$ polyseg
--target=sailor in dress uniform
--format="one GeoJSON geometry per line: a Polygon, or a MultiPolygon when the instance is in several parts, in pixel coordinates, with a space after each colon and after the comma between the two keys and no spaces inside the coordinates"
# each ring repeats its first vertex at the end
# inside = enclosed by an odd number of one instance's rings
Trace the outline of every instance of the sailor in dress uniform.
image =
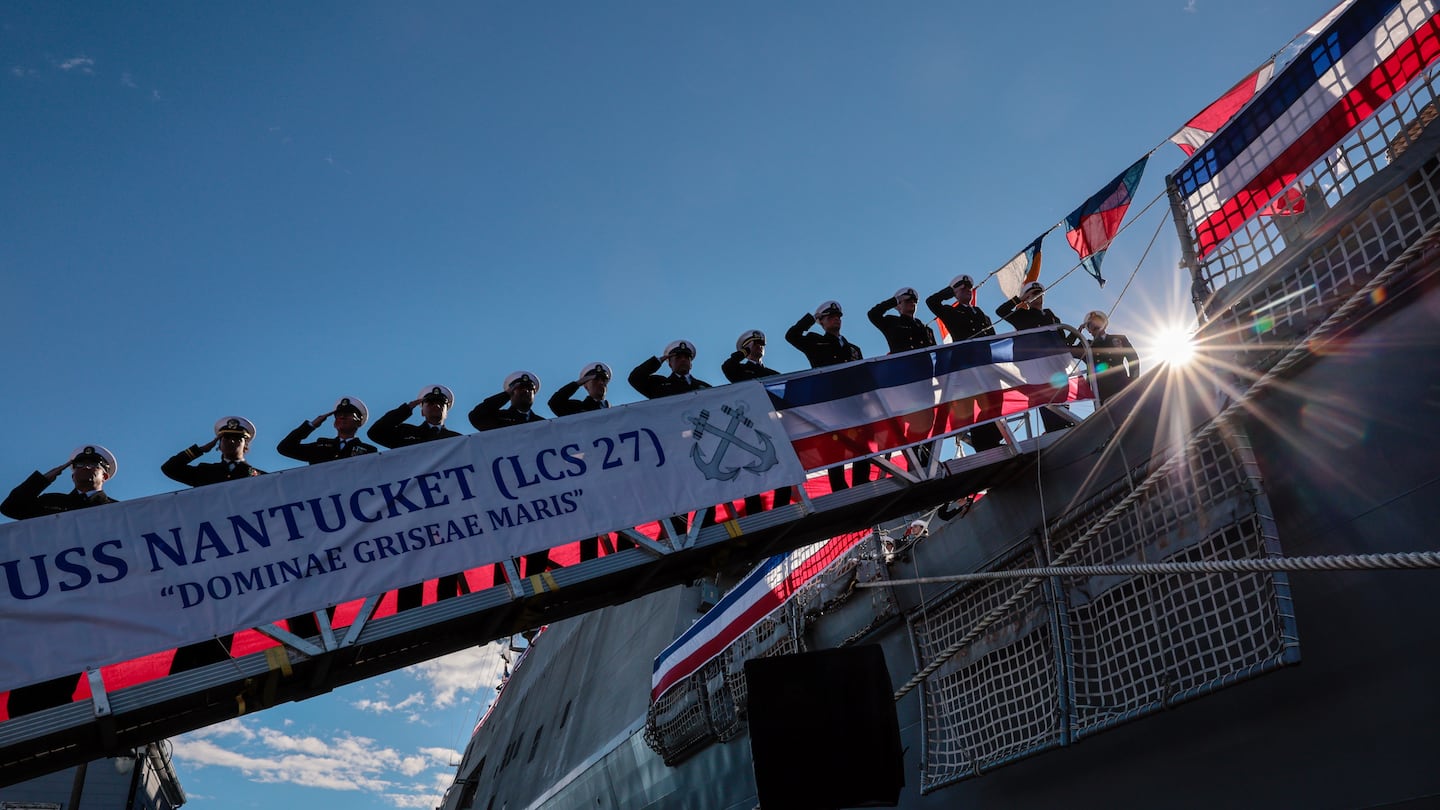
{"type": "Polygon", "coordinates": [[[503,390],[483,400],[469,414],[469,421],[477,430],[484,431],[541,421],[545,418],[534,412],[533,407],[540,385],[539,377],[528,371],[517,370],[505,377],[503,390]]]}
{"type": "MultiPolygon", "coordinates": [[[[104,483],[115,475],[119,466],[113,453],[101,445],[91,443],[72,450],[68,461],[44,473],[36,471],[12,491],[0,506],[0,513],[17,520],[22,520],[118,502],[103,492],[104,483]],[[43,492],[67,467],[71,468],[72,491],[64,494],[43,492]]],[[[72,702],[80,674],[72,674],[16,688],[10,691],[7,703],[8,717],[13,718],[72,702]]]]}
{"type": "MultiPolygon", "coordinates": [[[[162,463],[161,470],[168,478],[193,487],[204,486],[261,475],[265,472],[250,465],[245,459],[251,442],[256,434],[255,425],[248,419],[238,416],[225,416],[214,423],[215,438],[203,446],[193,445],[162,463]],[[218,445],[221,451],[222,461],[196,464],[190,463],[218,445]]],[[[227,634],[215,640],[186,645],[177,650],[170,669],[171,674],[226,660],[233,640],[233,634],[227,634]]]]}
{"type": "Polygon", "coordinates": [[[250,465],[245,459],[256,431],[254,424],[244,417],[228,416],[217,420],[214,426],[215,438],[203,446],[193,445],[168,459],[161,467],[162,472],[172,480],[195,487],[262,475],[264,471],[250,465]],[[218,445],[221,452],[221,461],[196,464],[191,463],[218,445]]]}
{"type": "Polygon", "coordinates": [[[612,377],[611,368],[605,363],[596,361],[582,366],[578,379],[564,384],[548,399],[547,404],[555,415],[564,416],[609,408],[607,397],[608,385],[612,377]],[[587,395],[582,399],[577,400],[573,398],[583,386],[587,395]]]}
{"type": "Polygon", "coordinates": [[[378,452],[378,448],[360,440],[356,435],[368,417],[368,409],[358,397],[345,396],[340,398],[331,411],[304,422],[284,437],[277,447],[277,452],[284,456],[313,465],[345,458],[378,452]],[[303,441],[328,418],[333,417],[333,425],[337,433],[335,438],[323,437],[308,443],[303,441]]]}
{"type": "MultiPolygon", "coordinates": [[[[807,313],[788,329],[785,336],[786,340],[805,355],[814,369],[859,360],[863,358],[862,350],[842,336],[840,332],[843,320],[843,310],[836,300],[828,300],[821,303],[813,313],[807,313]],[[818,323],[824,333],[817,335],[806,330],[818,323]]],[[[851,477],[855,484],[869,481],[871,461],[860,460],[853,463],[851,477]]],[[[843,466],[834,466],[827,471],[832,491],[837,491],[847,488],[843,466]]]]}
{"type": "Polygon", "coordinates": [[[691,375],[696,350],[692,342],[682,339],[672,341],[666,346],[663,355],[649,358],[633,369],[628,378],[633,388],[648,399],[660,398],[710,388],[710,384],[691,375]],[[667,377],[657,374],[663,363],[668,364],[671,372],[667,377]]]}
{"type": "Polygon", "coordinates": [[[445,386],[436,384],[421,388],[415,399],[401,405],[382,415],[367,431],[367,436],[378,445],[393,449],[440,439],[457,437],[462,435],[445,427],[445,422],[455,399],[453,391],[445,386]],[[418,405],[421,409],[423,424],[413,425],[406,422],[418,405]]]}
{"type": "MultiPolygon", "coordinates": [[[[607,397],[609,383],[613,375],[611,368],[605,363],[597,361],[583,365],[577,379],[564,384],[546,401],[553,414],[561,417],[606,409],[610,407],[607,397]],[[582,388],[587,393],[584,398],[574,399],[582,388]]],[[[607,549],[622,550],[635,547],[635,543],[622,535],[611,547],[611,536],[607,534],[580,541],[580,558],[582,562],[599,557],[599,547],[602,542],[607,544],[607,549]]]]}

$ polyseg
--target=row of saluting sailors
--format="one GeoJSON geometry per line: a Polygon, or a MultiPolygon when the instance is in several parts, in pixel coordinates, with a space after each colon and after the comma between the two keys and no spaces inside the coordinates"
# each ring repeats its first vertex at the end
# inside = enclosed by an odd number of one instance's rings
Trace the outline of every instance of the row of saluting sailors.
{"type": "MultiPolygon", "coordinates": [[[[0,504],[0,513],[17,520],[117,502],[103,492],[104,483],[119,470],[115,455],[101,445],[85,445],[73,451],[66,462],[46,472],[35,471],[0,504]],[[74,490],[64,494],[43,492],[68,466],[74,490]]],[[[188,486],[201,486],[264,474],[245,460],[257,428],[245,417],[227,415],[214,424],[214,438],[205,445],[192,445],[161,464],[163,474],[188,486]],[[218,446],[220,462],[193,463],[218,446]]],[[[288,433],[276,448],[280,454],[312,465],[378,451],[356,436],[370,414],[359,397],[342,397],[332,410],[305,422],[288,433]],[[337,436],[305,441],[332,416],[337,436]]],[[[383,414],[366,433],[377,444],[391,449],[462,435],[444,426],[455,395],[444,385],[423,388],[414,399],[383,414]],[[422,423],[407,422],[419,406],[422,423]]],[[[784,337],[816,368],[863,359],[863,350],[840,334],[843,312],[838,302],[828,299],[789,328],[784,337]]],[[[691,342],[677,339],[666,346],[663,355],[649,358],[632,371],[627,380],[643,396],[653,399],[711,387],[691,373],[696,350],[691,342]],[[668,363],[669,375],[657,373],[668,363]]],[[[532,409],[541,381],[528,371],[515,371],[504,379],[504,390],[485,399],[469,412],[470,423],[481,432],[545,419],[532,409]]],[[[868,310],[868,319],[882,332],[892,353],[937,345],[933,329],[915,316],[919,295],[906,286],[868,310]]],[[[1099,376],[1102,399],[1106,399],[1139,374],[1138,357],[1125,336],[1106,334],[1106,314],[1094,310],[1085,320],[1099,376]]],[[[996,334],[988,315],[973,303],[974,281],[964,273],[925,301],[949,334],[962,339],[996,334]]],[[[607,363],[586,363],[577,379],[562,385],[547,402],[559,417],[610,407],[606,394],[613,373],[607,363]]],[[[722,373],[733,383],[779,374],[764,364],[766,335],[754,328],[739,335],[734,352],[722,364],[722,373]]],[[[1061,324],[1060,319],[1043,306],[1043,286],[1034,281],[995,312],[1018,330],[1061,324]]],[[[9,708],[12,717],[69,701],[78,676],[69,676],[12,691],[9,708]]],[[[171,673],[222,660],[232,637],[224,637],[222,650],[209,641],[178,649],[171,673]]],[[[969,440],[979,450],[1002,442],[994,424],[973,428],[969,440]]],[[[436,597],[443,599],[467,591],[461,573],[440,578],[436,597]]],[[[423,583],[398,588],[397,610],[421,605],[423,583]]],[[[289,618],[290,630],[303,637],[319,633],[312,615],[289,618]]],[[[551,567],[546,551],[525,557],[527,573],[551,567]]],[[[852,465],[851,483],[869,481],[871,465],[863,460],[852,465]]],[[[843,466],[828,471],[833,490],[846,487],[843,466]]],[[[596,557],[598,538],[582,542],[581,559],[596,557]]],[[[1067,425],[1055,415],[1043,410],[1047,430],[1067,425]]],[[[775,506],[790,504],[790,489],[775,492],[775,506]]],[[[760,507],[759,495],[746,500],[747,513],[760,507]]]]}
{"type": "MultiPolygon", "coordinates": [[[[0,504],[0,513],[18,519],[115,502],[103,493],[104,482],[115,474],[115,456],[98,444],[78,448],[67,462],[45,473],[35,472],[0,504]],[[67,467],[71,467],[75,490],[65,495],[41,493],[67,467]]],[[[165,476],[189,486],[202,486],[264,473],[244,460],[257,431],[253,423],[241,416],[225,416],[214,424],[214,438],[204,445],[192,445],[161,464],[165,476]],[[218,447],[220,462],[196,464],[196,460],[218,447]]],[[[369,411],[358,397],[342,397],[332,410],[305,422],[288,433],[276,448],[280,455],[313,464],[375,452],[378,448],[357,438],[369,411]],[[313,431],[333,416],[337,436],[306,442],[313,431]]],[[[461,435],[444,425],[456,398],[449,387],[434,384],[421,390],[415,399],[384,413],[369,429],[366,436],[378,445],[391,449],[461,435]],[[419,425],[407,422],[419,406],[422,419],[419,425]]],[[[785,334],[786,341],[802,352],[814,368],[863,359],[863,350],[840,334],[843,312],[838,302],[830,300],[800,318],[785,334]],[[809,331],[818,323],[821,333],[809,331]]],[[[659,355],[645,360],[632,371],[627,380],[643,396],[653,399],[711,387],[691,373],[696,350],[688,340],[675,340],[659,355]],[[669,375],[657,373],[668,363],[669,375]]],[[[541,380],[529,371],[516,371],[505,377],[503,390],[485,399],[469,411],[469,421],[479,431],[491,430],[545,419],[533,410],[541,380]]],[[[937,345],[932,328],[914,316],[919,298],[914,288],[905,286],[867,311],[868,319],[882,332],[892,353],[937,345]]],[[[1091,311],[1084,320],[1097,366],[1101,400],[1109,398],[1138,374],[1138,356],[1125,336],[1107,334],[1105,313],[1091,311]]],[[[988,315],[973,303],[974,281],[964,273],[925,300],[949,333],[962,339],[996,334],[988,315]]],[[[586,363],[577,379],[562,385],[547,402],[559,417],[609,407],[606,397],[612,373],[607,363],[586,363]]],[[[779,373],[764,364],[766,335],[754,328],[739,335],[735,351],[722,364],[722,372],[730,382],[758,379],[779,373]]],[[[998,308],[995,314],[1020,330],[1062,323],[1043,303],[1044,287],[1034,281],[998,308]]],[[[970,440],[979,450],[998,445],[1001,437],[995,425],[982,425],[971,432],[970,440]]],[[[1061,417],[1042,410],[1046,430],[1067,426],[1061,417]]],[[[868,480],[868,466],[862,462],[852,474],[853,480],[868,480]]],[[[832,471],[832,483],[843,487],[843,472],[832,471]]]]}

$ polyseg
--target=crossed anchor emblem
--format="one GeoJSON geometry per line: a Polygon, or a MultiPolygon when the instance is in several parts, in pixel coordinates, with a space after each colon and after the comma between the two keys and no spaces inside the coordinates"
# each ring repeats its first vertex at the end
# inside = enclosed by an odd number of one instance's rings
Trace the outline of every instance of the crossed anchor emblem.
{"type": "Polygon", "coordinates": [[[743,402],[734,406],[726,405],[721,407],[721,412],[730,417],[728,426],[723,428],[709,421],[711,415],[708,410],[702,409],[697,417],[688,415],[684,418],[694,426],[693,435],[697,443],[692,446],[692,459],[707,479],[726,481],[733,480],[743,468],[757,474],[763,473],[778,463],[775,447],[769,435],[755,428],[753,421],[746,416],[746,407],[743,402]],[[732,446],[748,452],[755,460],[739,467],[724,468],[721,464],[726,453],[732,446]],[[719,445],[710,459],[705,459],[698,443],[707,430],[719,437],[719,445]],[[759,447],[735,435],[740,425],[752,430],[761,443],[759,447]]]}

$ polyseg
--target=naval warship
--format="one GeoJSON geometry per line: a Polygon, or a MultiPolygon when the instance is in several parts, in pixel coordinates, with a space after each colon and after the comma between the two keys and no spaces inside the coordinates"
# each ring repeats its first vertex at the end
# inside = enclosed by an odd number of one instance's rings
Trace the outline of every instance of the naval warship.
{"type": "MultiPolygon", "coordinates": [[[[767,805],[755,777],[763,765],[800,787],[825,777],[800,764],[755,760],[745,662],[874,644],[882,650],[903,751],[899,807],[1058,807],[1166,806],[1411,807],[1440,802],[1436,736],[1434,582],[1440,546],[1426,528],[1439,490],[1440,361],[1440,171],[1436,3],[1343,3],[1238,112],[1166,179],[1184,273],[1194,292],[1196,356],[1186,364],[1156,365],[1073,427],[1041,434],[1033,411],[1004,418],[1005,445],[927,463],[912,450],[889,477],[829,497],[856,499],[848,530],[744,572],[728,570],[546,626],[524,649],[471,738],[442,808],[751,808],[767,805]],[[904,498],[912,505],[903,517],[875,508],[867,522],[863,505],[904,498]]],[[[816,737],[810,745],[855,773],[891,768],[878,745],[816,737]]]]}

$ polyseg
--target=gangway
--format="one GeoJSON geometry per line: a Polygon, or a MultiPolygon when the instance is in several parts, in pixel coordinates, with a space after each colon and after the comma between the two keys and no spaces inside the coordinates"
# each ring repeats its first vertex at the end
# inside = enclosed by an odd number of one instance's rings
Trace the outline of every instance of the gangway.
{"type": "Polygon", "coordinates": [[[514,560],[499,561],[506,574],[491,587],[384,616],[375,615],[383,594],[367,598],[347,626],[333,628],[324,609],[313,612],[320,633],[303,639],[274,623],[256,629],[279,645],[107,692],[100,669],[86,669],[90,698],[0,722],[0,787],[283,703],[307,699],[352,683],[727,570],[735,571],[772,555],[978,493],[1028,470],[1035,455],[1063,437],[1064,431],[1018,437],[1009,423],[1029,424],[1034,408],[995,421],[1006,441],[998,447],[942,461],[941,443],[961,430],[947,430],[925,441],[867,455],[889,475],[830,493],[823,472],[811,475],[797,502],[746,515],[733,510],[720,522],[706,524],[697,511],[687,530],[674,528],[671,519],[658,520],[658,538],[633,529],[618,531],[635,546],[533,576],[521,577],[514,560]]]}

